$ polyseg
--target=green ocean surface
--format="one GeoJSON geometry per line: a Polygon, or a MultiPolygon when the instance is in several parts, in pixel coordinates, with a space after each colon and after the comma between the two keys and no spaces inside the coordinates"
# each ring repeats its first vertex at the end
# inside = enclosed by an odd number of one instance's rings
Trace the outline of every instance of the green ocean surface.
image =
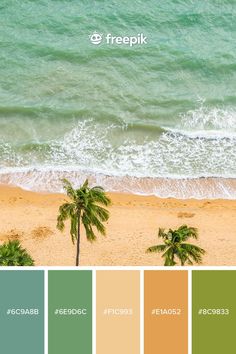
{"type": "MultiPolygon", "coordinates": [[[[0,4],[0,182],[18,185],[27,189],[50,191],[60,190],[59,178],[69,176],[77,184],[89,175],[96,182],[101,182],[107,190],[116,190],[143,193],[143,182],[152,179],[152,184],[145,189],[145,193],[163,196],[175,196],[175,187],[163,190],[154,183],[154,179],[190,180],[208,177],[216,179],[215,187],[206,195],[201,190],[201,197],[225,197],[236,198],[236,186],[225,187],[223,179],[236,179],[236,1],[202,0],[118,1],[36,0],[2,0],[0,4]],[[147,45],[106,44],[106,35],[119,36],[136,36],[142,33],[147,37],[147,45]],[[102,35],[102,42],[98,45],[91,43],[90,37],[95,31],[102,35]],[[132,180],[128,188],[123,179],[132,180]]],[[[194,189],[182,184],[181,197],[199,197],[194,189]]]]}

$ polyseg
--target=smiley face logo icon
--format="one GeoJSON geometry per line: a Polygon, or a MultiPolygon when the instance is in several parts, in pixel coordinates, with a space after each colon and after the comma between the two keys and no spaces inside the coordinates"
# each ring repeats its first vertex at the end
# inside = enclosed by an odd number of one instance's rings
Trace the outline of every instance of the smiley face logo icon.
{"type": "Polygon", "coordinates": [[[95,45],[99,45],[102,41],[102,34],[100,34],[95,31],[92,35],[89,36],[91,43],[95,45]]]}

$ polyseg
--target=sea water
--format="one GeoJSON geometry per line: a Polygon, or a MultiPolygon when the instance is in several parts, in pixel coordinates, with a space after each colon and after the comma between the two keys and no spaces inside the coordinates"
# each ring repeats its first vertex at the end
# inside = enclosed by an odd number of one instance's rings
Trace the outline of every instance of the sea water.
{"type": "Polygon", "coordinates": [[[53,192],[61,190],[61,177],[68,177],[78,186],[88,175],[93,183],[100,183],[108,190],[184,198],[236,198],[236,1],[197,0],[149,0],[145,1],[133,0],[103,0],[97,1],[59,0],[55,1],[43,0],[1,0],[0,5],[0,183],[10,183],[27,189],[53,192]],[[115,37],[146,37],[146,43],[138,43],[131,46],[126,43],[107,43],[105,39],[107,35],[115,37]],[[102,37],[100,44],[93,44],[90,37],[95,33],[102,37]]]}

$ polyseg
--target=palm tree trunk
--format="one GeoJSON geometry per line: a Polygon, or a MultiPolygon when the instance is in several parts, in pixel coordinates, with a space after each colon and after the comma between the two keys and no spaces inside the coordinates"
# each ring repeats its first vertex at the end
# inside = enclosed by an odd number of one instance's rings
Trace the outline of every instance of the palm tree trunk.
{"type": "Polygon", "coordinates": [[[76,261],[76,266],[79,266],[79,262],[80,250],[80,223],[81,211],[79,211],[78,214],[78,228],[77,243],[76,261]]]}

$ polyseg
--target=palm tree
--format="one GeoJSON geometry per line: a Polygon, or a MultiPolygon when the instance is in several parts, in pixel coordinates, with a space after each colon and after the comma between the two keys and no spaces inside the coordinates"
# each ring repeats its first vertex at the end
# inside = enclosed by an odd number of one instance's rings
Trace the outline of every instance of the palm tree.
{"type": "Polygon", "coordinates": [[[89,187],[88,178],[79,189],[74,189],[70,182],[66,179],[63,178],[64,188],[68,196],[71,200],[71,202],[67,202],[60,206],[57,221],[57,228],[61,231],[63,231],[65,226],[64,221],[70,218],[70,233],[73,243],[77,240],[76,262],[76,266],[79,265],[81,222],[85,229],[87,240],[91,242],[97,239],[93,229],[94,226],[100,234],[105,235],[105,227],[102,223],[107,221],[109,217],[109,211],[101,206],[108,206],[111,204],[111,200],[106,195],[103,188],[99,186],[96,186],[92,188],[89,187]]]}
{"type": "Polygon", "coordinates": [[[0,246],[0,266],[33,266],[34,262],[30,255],[27,253],[26,249],[22,248],[19,241],[17,240],[13,240],[11,241],[5,242],[4,244],[0,246]]]}
{"type": "Polygon", "coordinates": [[[165,260],[164,266],[172,266],[176,265],[175,257],[180,261],[182,267],[186,263],[192,266],[195,261],[199,265],[202,261],[202,257],[205,253],[205,250],[199,247],[189,243],[184,243],[190,238],[198,239],[198,232],[196,228],[190,227],[183,225],[176,230],[169,229],[168,233],[163,229],[159,229],[158,237],[163,239],[164,244],[153,246],[147,249],[147,253],[156,252],[160,253],[164,252],[162,256],[165,260]]]}

